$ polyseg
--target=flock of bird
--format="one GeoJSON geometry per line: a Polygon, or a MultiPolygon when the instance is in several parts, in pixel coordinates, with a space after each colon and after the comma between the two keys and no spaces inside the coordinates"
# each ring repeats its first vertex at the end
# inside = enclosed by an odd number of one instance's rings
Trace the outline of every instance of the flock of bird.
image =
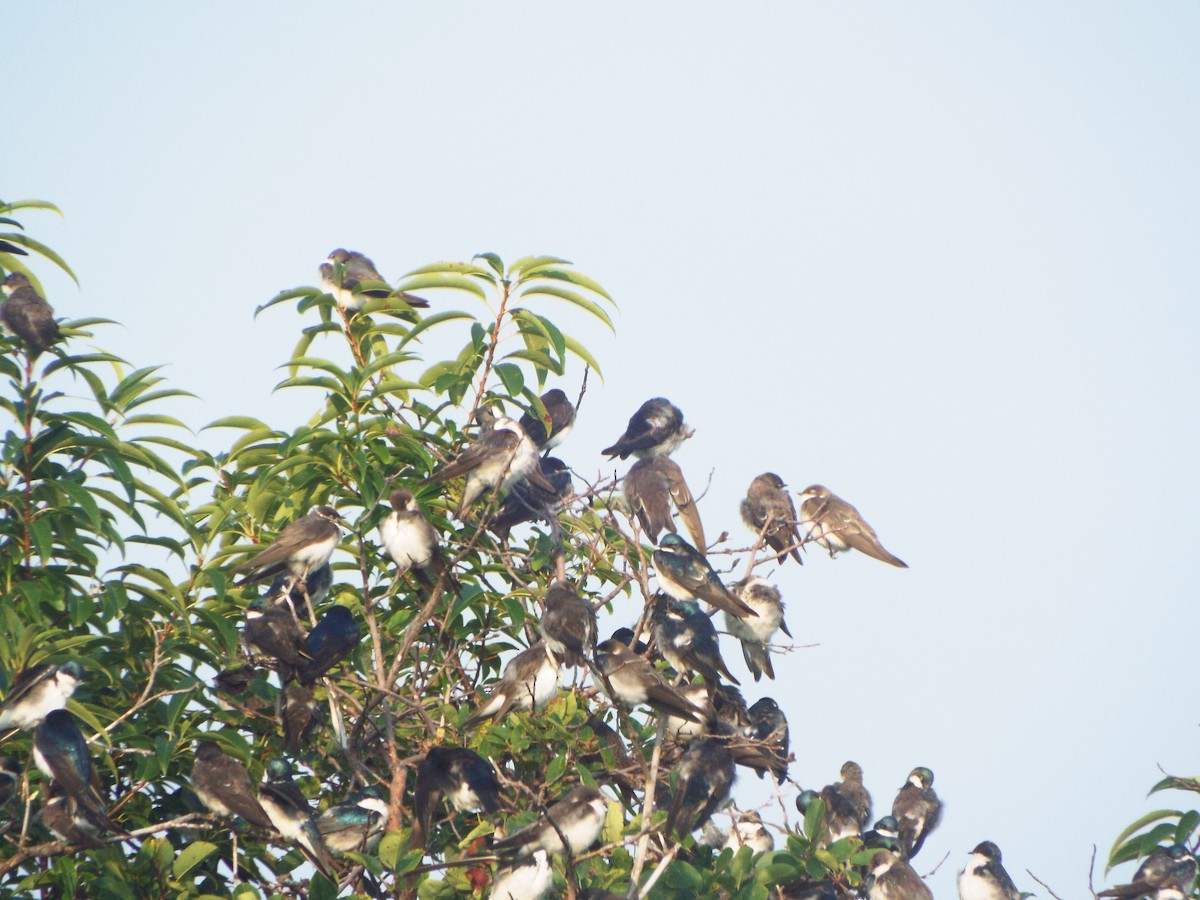
{"type": "MultiPolygon", "coordinates": [[[[668,810],[662,833],[677,842],[698,831],[702,842],[763,852],[775,847],[771,833],[754,812],[736,814],[729,834],[717,832],[711,818],[728,802],[738,765],[784,784],[791,759],[787,719],[775,700],[764,696],[748,706],[721,655],[715,612],[739,644],[753,680],[773,679],[772,642],[779,631],[790,637],[779,588],[755,575],[726,585],[705,556],[707,544],[695,500],[672,453],[694,434],[676,405],[659,396],[642,404],[604,456],[635,461],[623,477],[623,493],[636,530],[656,546],[650,555],[658,586],[638,624],[599,641],[596,608],[565,580],[554,580],[541,598],[540,641],[513,656],[462,725],[465,733],[519,710],[540,711],[558,696],[564,667],[587,670],[596,688],[622,710],[647,707],[659,716],[660,738],[671,746],[661,783],[647,793],[668,810]]],[[[320,505],[285,527],[269,545],[239,566],[241,586],[271,580],[270,588],[246,608],[242,635],[252,660],[266,660],[279,676],[282,754],[266,762],[263,781],[254,786],[246,766],[223,750],[217,733],[197,741],[190,787],[207,811],[240,820],[275,842],[299,848],[313,866],[336,884],[345,875],[335,856],[372,847],[393,813],[379,789],[367,786],[317,812],[294,781],[291,762],[318,725],[312,690],[358,648],[364,632],[347,607],[332,602],[316,617],[333,583],[329,562],[341,538],[338,511],[320,505]]],[[[560,389],[539,398],[546,415],[485,416],[477,437],[461,453],[418,484],[397,487],[378,529],[380,546],[399,570],[427,586],[447,576],[439,535],[418,502],[413,488],[463,479],[456,517],[465,521],[481,500],[497,499],[483,524],[502,540],[521,522],[554,519],[573,491],[569,467],[549,454],[572,430],[576,409],[560,389]]],[[[66,704],[85,676],[78,662],[42,665],[17,675],[0,704],[0,733],[33,730],[33,762],[43,774],[41,821],[56,837],[76,848],[104,847],[106,835],[129,839],[105,808],[86,739],[66,704]]],[[[942,809],[929,768],[916,767],[897,794],[889,813],[875,822],[861,767],[849,760],[834,783],[795,798],[802,816],[820,802],[822,844],[856,836],[870,853],[860,893],[869,900],[922,900],[933,895],[910,864],[940,820],[942,809]]],[[[801,548],[813,542],[833,555],[852,549],[893,566],[904,568],[853,506],[818,484],[801,491],[798,511],[780,476],[767,472],[752,480],[740,510],[744,523],[777,561],[803,563],[801,548]]],[[[552,855],[579,856],[597,845],[613,800],[593,784],[579,783],[543,810],[533,824],[493,840],[490,850],[499,861],[489,895],[500,900],[539,900],[553,890],[552,855]]],[[[503,791],[496,764],[465,746],[431,747],[417,766],[412,804],[414,841],[427,842],[442,802],[458,812],[499,813],[503,791]]],[[[321,283],[347,315],[392,292],[366,257],[339,248],[320,266],[321,283]]],[[[1197,871],[1194,857],[1165,847],[1147,859],[1131,884],[1101,894],[1125,900],[1143,896],[1174,900],[1189,891],[1197,871]]],[[[57,327],[26,279],[15,273],[5,278],[2,319],[36,354],[57,340],[57,327]]],[[[972,851],[958,881],[961,900],[1020,900],[995,844],[985,840],[972,851]]],[[[782,895],[813,900],[851,896],[845,886],[827,881],[789,885],[782,895]]],[[[588,721],[619,762],[630,759],[621,735],[593,708],[588,721]]],[[[16,759],[0,757],[0,807],[17,793],[23,770],[16,759]]],[[[611,785],[632,806],[645,784],[626,770],[612,772],[611,785]]],[[[218,687],[236,692],[239,668],[218,674],[218,687]]],[[[420,297],[402,296],[410,307],[426,305],[420,297]]]]}

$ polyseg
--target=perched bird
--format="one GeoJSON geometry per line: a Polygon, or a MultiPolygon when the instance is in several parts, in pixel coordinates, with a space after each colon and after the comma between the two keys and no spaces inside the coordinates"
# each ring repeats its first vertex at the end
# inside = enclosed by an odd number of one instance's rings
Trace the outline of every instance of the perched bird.
{"type": "Polygon", "coordinates": [[[536,822],[519,831],[496,842],[493,847],[498,854],[505,856],[528,857],[540,848],[550,854],[562,854],[568,850],[573,857],[583,853],[599,838],[607,812],[608,801],[596,787],[579,784],[547,809],[536,822]],[[568,842],[565,848],[562,837],[568,842]]]}
{"type": "Polygon", "coordinates": [[[681,445],[683,441],[693,436],[695,430],[684,424],[682,412],[665,398],[657,397],[645,402],[629,420],[624,434],[611,446],[602,451],[604,456],[626,459],[631,455],[639,457],[668,456],[681,445]]]}
{"type": "Polygon", "coordinates": [[[841,781],[829,786],[835,793],[847,801],[853,809],[857,820],[858,830],[854,833],[859,833],[866,828],[871,819],[872,800],[870,795],[863,783],[863,774],[861,766],[852,761],[847,761],[840,769],[841,781]]]}
{"type": "Polygon", "coordinates": [[[697,547],[707,546],[697,507],[679,466],[667,456],[653,456],[635,462],[623,479],[624,495],[631,509],[651,541],[657,542],[660,533],[664,531],[677,532],[671,505],[677,509],[690,537],[697,547]]]}
{"type": "Polygon", "coordinates": [[[821,485],[812,485],[801,492],[801,527],[805,529],[808,538],[826,548],[832,558],[838,552],[855,549],[876,559],[898,567],[907,568],[907,564],[886,550],[880,542],[874,530],[861,516],[856,508],[843,500],[821,485]]]}
{"type": "Polygon", "coordinates": [[[596,648],[596,662],[603,676],[603,688],[615,701],[628,708],[644,704],[659,712],[696,722],[703,722],[703,713],[686,700],[665,681],[648,661],[634,653],[626,644],[614,639],[609,639],[596,648]]]}
{"type": "Polygon", "coordinates": [[[892,814],[898,822],[901,845],[901,855],[908,860],[916,856],[928,836],[940,822],[942,804],[932,786],[934,778],[932,771],[925,767],[916,767],[910,774],[907,781],[898,792],[892,807],[892,814]]]}
{"type": "Polygon", "coordinates": [[[280,692],[277,703],[277,713],[280,720],[284,739],[284,749],[290,754],[299,754],[320,723],[319,706],[314,699],[311,685],[288,681],[280,692]]]}
{"type": "Polygon", "coordinates": [[[298,670],[298,677],[302,684],[312,684],[345,659],[359,644],[363,635],[361,627],[347,607],[333,604],[305,639],[305,653],[309,661],[298,670]]]}
{"type": "Polygon", "coordinates": [[[292,766],[286,759],[277,758],[267,761],[263,782],[259,786],[258,799],[274,827],[282,836],[296,844],[307,859],[327,878],[336,885],[339,881],[331,858],[313,818],[313,812],[309,802],[292,780],[292,766]]]}
{"type": "Polygon", "coordinates": [[[548,589],[545,600],[545,610],[540,623],[540,630],[546,645],[561,664],[573,667],[584,664],[595,648],[597,626],[596,615],[591,605],[563,583],[556,583],[548,589]]]}
{"type": "Polygon", "coordinates": [[[384,831],[390,810],[376,787],[368,787],[354,793],[343,802],[332,805],[321,812],[314,822],[328,850],[340,854],[368,850],[384,831]]]}
{"type": "Polygon", "coordinates": [[[0,702],[0,742],[8,737],[3,732],[13,729],[29,730],[41,722],[50,711],[63,708],[84,677],[84,670],[79,662],[71,660],[60,665],[42,664],[26,669],[16,675],[4,700],[0,702]]]}
{"type": "Polygon", "coordinates": [[[561,389],[554,388],[548,391],[539,398],[545,411],[545,417],[536,416],[532,411],[524,413],[519,423],[540,451],[548,451],[560,445],[573,429],[576,413],[575,407],[561,389]]]}
{"type": "Polygon", "coordinates": [[[307,578],[310,572],[327,564],[340,538],[340,515],[330,506],[317,506],[305,516],[287,525],[268,547],[250,559],[238,565],[236,570],[249,570],[249,574],[238,582],[239,586],[286,573],[290,576],[289,590],[304,584],[307,591],[307,578]]]}
{"type": "Polygon", "coordinates": [[[668,533],[662,537],[658,548],[653,554],[654,564],[662,590],[673,598],[681,600],[694,599],[701,600],[714,607],[737,617],[757,616],[756,612],[737,597],[723,584],[702,553],[674,533],[668,533]]]}
{"type": "Polygon", "coordinates": [[[625,627],[621,627],[614,630],[610,638],[619,641],[632,649],[636,654],[644,656],[648,652],[648,647],[646,643],[640,640],[635,640],[635,634],[632,628],[625,627]]]}
{"type": "Polygon", "coordinates": [[[733,686],[722,683],[714,686],[710,692],[710,696],[716,715],[716,720],[722,727],[726,733],[736,733],[749,726],[750,722],[746,703],[739,689],[733,686]]]}
{"type": "Polygon", "coordinates": [[[912,867],[895,853],[888,850],[880,850],[872,858],[869,869],[871,882],[867,895],[868,900],[933,900],[932,893],[912,867]]]}
{"type": "Polygon", "coordinates": [[[439,547],[435,530],[422,511],[411,490],[401,487],[392,491],[389,500],[392,510],[381,519],[378,528],[381,545],[395,563],[398,573],[403,574],[412,569],[423,570],[433,567],[438,560],[439,547]]]}
{"type": "MultiPolygon", "coordinates": [[[[327,258],[318,268],[321,284],[325,291],[333,295],[339,307],[349,312],[358,311],[372,298],[383,298],[391,295],[392,291],[377,270],[373,262],[361,253],[338,248],[331,252],[327,258]]],[[[428,302],[405,295],[410,306],[428,306],[428,302]]]]}
{"type": "Polygon", "coordinates": [[[523,710],[537,710],[545,706],[557,696],[559,681],[559,664],[543,642],[539,642],[514,656],[506,665],[501,678],[492,688],[487,698],[464,724],[464,728],[468,730],[489,719],[499,720],[512,709],[523,710]]]}
{"type": "Polygon", "coordinates": [[[571,471],[563,461],[555,457],[544,456],[538,462],[540,478],[552,486],[550,491],[525,479],[515,482],[509,490],[488,527],[500,540],[507,540],[512,528],[519,524],[540,520],[549,522],[573,490],[571,471]]]}
{"type": "Polygon", "coordinates": [[[33,758],[39,770],[58,785],[78,811],[99,830],[120,834],[125,832],[112,822],[93,782],[94,770],[89,749],[73,715],[65,709],[56,709],[49,712],[34,731],[33,758]]]}
{"type": "Polygon", "coordinates": [[[0,756],[0,807],[4,806],[17,791],[17,787],[21,776],[21,771],[16,759],[10,756],[0,756]]]}
{"type": "Polygon", "coordinates": [[[681,840],[692,831],[703,826],[714,812],[728,799],[735,775],[735,763],[725,742],[714,739],[705,739],[692,744],[681,758],[677,767],[678,780],[666,824],[666,831],[681,840]]]}
{"type": "MultiPolygon", "coordinates": [[[[768,769],[780,785],[786,780],[790,745],[789,730],[786,716],[775,700],[769,697],[763,697],[750,706],[747,712],[749,724],[744,733],[757,744],[769,761],[768,769]]],[[[759,777],[763,777],[764,769],[757,767],[759,777]]]]}
{"type": "Polygon", "coordinates": [[[320,604],[327,596],[332,587],[333,575],[331,566],[327,563],[312,570],[301,583],[297,583],[290,573],[285,572],[275,577],[265,594],[267,600],[275,602],[285,598],[290,599],[293,609],[303,608],[303,604],[309,604],[310,608],[320,604]]]}
{"type": "Polygon", "coordinates": [[[523,477],[540,487],[551,492],[554,486],[541,477],[536,446],[517,421],[502,415],[491,420],[489,427],[455,459],[424,480],[422,484],[436,483],[465,475],[466,484],[456,513],[460,521],[468,508],[487,491],[508,488],[523,477]]]}
{"type": "Polygon", "coordinates": [[[702,684],[685,685],[675,688],[677,693],[700,713],[703,721],[698,722],[675,715],[669,715],[666,721],[666,731],[684,744],[701,738],[710,733],[710,724],[716,719],[716,711],[709,697],[708,685],[702,684]]]}
{"type": "Polygon", "coordinates": [[[249,648],[277,660],[281,681],[285,683],[293,677],[294,670],[306,667],[309,662],[305,634],[299,623],[290,598],[286,595],[275,604],[269,604],[265,597],[255,598],[246,609],[242,635],[249,648]]]}
{"type": "Polygon", "coordinates": [[[500,808],[500,784],[494,767],[488,760],[468,748],[456,747],[432,747],[417,768],[414,801],[414,810],[419,833],[423,837],[430,833],[434,813],[439,800],[444,797],[457,811],[496,813],[500,808]]]}
{"type": "Polygon", "coordinates": [[[666,660],[679,672],[700,674],[708,684],[718,683],[722,677],[735,684],[740,683],[729,671],[721,656],[717,634],[711,620],[694,600],[668,600],[662,597],[655,610],[654,619],[654,635],[656,644],[666,660]]]}
{"type": "Polygon", "coordinates": [[[790,638],[791,634],[784,619],[784,606],[779,589],[763,578],[752,576],[734,585],[732,591],[743,603],[757,613],[757,617],[738,617],[725,613],[726,630],[740,640],[746,665],[757,683],[763,674],[773,680],[775,676],[768,646],[776,631],[781,630],[790,638]]]}
{"type": "Polygon", "coordinates": [[[52,781],[45,790],[41,814],[42,824],[54,834],[56,838],[69,844],[90,849],[98,849],[105,846],[105,842],[101,838],[101,829],[83,813],[76,801],[64,792],[63,787],[52,781]]]}
{"type": "MultiPolygon", "coordinates": [[[[1099,897],[1114,897],[1120,900],[1145,896],[1155,896],[1159,900],[1164,900],[1163,892],[1176,891],[1189,897],[1197,874],[1197,861],[1185,844],[1175,844],[1157,848],[1148,856],[1137,870],[1131,883],[1108,889],[1099,893],[1099,897]]],[[[999,862],[999,850],[995,861],[999,862]]]]}
{"type": "Polygon", "coordinates": [[[800,552],[801,536],[798,529],[798,519],[792,499],[784,489],[786,485],[778,475],[768,472],[756,477],[752,482],[740,508],[742,520],[755,534],[761,533],[768,546],[777,553],[777,560],[781,565],[790,555],[800,564],[804,564],[800,552]]]}
{"type": "Polygon", "coordinates": [[[773,837],[757,813],[748,812],[738,815],[735,825],[731,828],[723,847],[736,851],[743,846],[749,846],[755,854],[774,850],[775,843],[773,837]]]}
{"type": "MultiPolygon", "coordinates": [[[[969,856],[965,868],[958,874],[958,891],[960,900],[1020,900],[1021,894],[1002,864],[1002,855],[997,845],[990,841],[984,841],[975,847],[969,856]]],[[[1142,890],[1135,893],[1127,896],[1141,896],[1142,890]]],[[[1109,892],[1102,892],[1100,896],[1105,896],[1109,892]]]]}
{"type": "Polygon", "coordinates": [[[489,897],[493,900],[543,900],[549,893],[553,885],[553,870],[545,850],[537,849],[529,856],[497,870],[489,897]]]}
{"type": "Polygon", "coordinates": [[[29,348],[31,358],[35,357],[63,338],[53,314],[53,309],[47,301],[38,294],[26,275],[19,272],[11,272],[0,284],[0,288],[6,298],[0,306],[0,317],[8,331],[18,336],[29,348]]]}
{"type": "Polygon", "coordinates": [[[894,816],[888,815],[880,819],[873,825],[871,830],[862,833],[863,848],[868,850],[873,849],[887,849],[903,855],[900,839],[899,824],[894,816]]]}
{"type": "Polygon", "coordinates": [[[197,745],[191,780],[193,790],[205,807],[219,815],[228,816],[237,815],[253,826],[269,829],[273,827],[271,819],[263,808],[255,794],[246,768],[240,762],[225,754],[212,740],[200,740],[197,745]]]}

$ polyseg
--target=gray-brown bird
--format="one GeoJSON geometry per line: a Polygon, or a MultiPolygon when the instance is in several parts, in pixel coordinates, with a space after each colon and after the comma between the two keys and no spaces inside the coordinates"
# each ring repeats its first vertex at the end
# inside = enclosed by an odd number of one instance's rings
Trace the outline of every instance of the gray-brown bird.
{"type": "Polygon", "coordinates": [[[238,565],[236,570],[249,570],[249,574],[236,584],[240,586],[287,572],[291,580],[289,587],[298,587],[305,582],[309,573],[328,563],[340,538],[340,515],[330,506],[317,506],[305,516],[287,525],[267,548],[250,559],[238,565]]]}
{"type": "Polygon", "coordinates": [[[804,564],[799,549],[801,537],[798,527],[799,522],[793,502],[782,479],[774,473],[768,472],[755,477],[740,507],[741,517],[749,529],[757,534],[761,532],[765,541],[777,554],[778,562],[783,563],[789,554],[800,564],[804,564]]]}
{"type": "MultiPolygon", "coordinates": [[[[333,250],[319,268],[319,274],[322,286],[327,293],[332,294],[339,307],[348,312],[360,311],[368,300],[393,296],[394,292],[380,274],[372,261],[360,252],[338,248],[333,250]]],[[[407,293],[395,294],[412,308],[428,308],[428,301],[407,293]]]]}
{"type": "Polygon", "coordinates": [[[555,488],[542,477],[539,469],[537,447],[518,422],[505,416],[498,416],[491,420],[485,431],[455,459],[424,480],[422,484],[436,483],[462,476],[466,476],[466,482],[456,515],[461,520],[469,507],[486,491],[506,489],[524,477],[551,492],[555,488]]]}
{"type": "Polygon", "coordinates": [[[392,508],[380,521],[378,528],[381,544],[397,566],[398,572],[402,574],[414,568],[419,570],[431,567],[438,556],[438,545],[436,532],[426,517],[411,490],[401,487],[392,491],[388,499],[392,508]]]}
{"type": "Polygon", "coordinates": [[[270,818],[262,807],[252,787],[247,770],[241,763],[226,754],[211,740],[202,740],[197,745],[191,780],[193,790],[206,807],[219,815],[230,816],[237,815],[252,825],[270,830],[274,827],[270,818]]]}
{"type": "Polygon", "coordinates": [[[539,399],[545,411],[543,418],[527,411],[520,419],[521,426],[541,451],[546,452],[556,447],[564,441],[571,431],[575,421],[576,409],[563,390],[554,388],[541,395],[539,399]]]}
{"type": "Polygon", "coordinates": [[[821,485],[811,485],[799,495],[801,500],[801,527],[805,529],[808,538],[825,547],[831,557],[842,551],[853,549],[879,560],[898,567],[907,568],[907,564],[883,548],[874,530],[861,516],[857,509],[821,485]]]}
{"type": "Polygon", "coordinates": [[[893,803],[892,814],[898,823],[900,844],[905,858],[912,859],[920,850],[928,836],[940,822],[942,804],[932,786],[934,778],[932,771],[925,767],[916,767],[910,774],[908,780],[899,791],[893,803]]]}
{"type": "Polygon", "coordinates": [[[619,640],[610,638],[596,648],[596,661],[606,683],[601,686],[615,701],[628,708],[644,704],[660,712],[699,723],[704,721],[706,715],[674,690],[650,664],[619,640]]]}
{"type": "Polygon", "coordinates": [[[869,872],[873,879],[867,895],[868,900],[933,900],[932,893],[912,867],[891,850],[880,850],[872,857],[869,872]]]}
{"type": "Polygon", "coordinates": [[[642,458],[633,465],[623,479],[624,494],[631,509],[651,541],[657,542],[660,533],[664,531],[677,532],[672,507],[676,508],[695,547],[707,547],[701,520],[694,500],[679,465],[665,455],[642,458]]]}
{"type": "Polygon", "coordinates": [[[19,337],[30,348],[30,357],[35,357],[63,338],[53,314],[53,310],[49,303],[39,295],[27,277],[21,272],[12,272],[0,284],[0,288],[7,299],[0,306],[0,318],[8,330],[19,337]]]}

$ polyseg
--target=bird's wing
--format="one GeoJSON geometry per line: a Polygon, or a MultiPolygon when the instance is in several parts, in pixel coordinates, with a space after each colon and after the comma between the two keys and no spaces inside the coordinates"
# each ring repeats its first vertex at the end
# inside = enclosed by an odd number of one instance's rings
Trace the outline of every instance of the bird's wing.
{"type": "Polygon", "coordinates": [[[434,483],[448,480],[470,472],[489,460],[503,458],[502,454],[510,454],[515,451],[520,441],[520,436],[509,430],[501,428],[487,432],[477,441],[462,452],[459,457],[425,479],[422,484],[434,483]]]}

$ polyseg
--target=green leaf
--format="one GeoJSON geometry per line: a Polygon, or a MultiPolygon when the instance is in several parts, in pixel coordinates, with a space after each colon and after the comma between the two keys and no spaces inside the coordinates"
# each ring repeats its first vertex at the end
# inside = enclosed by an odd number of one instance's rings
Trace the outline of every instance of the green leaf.
{"type": "Polygon", "coordinates": [[[568,335],[564,335],[567,349],[586,364],[603,380],[603,376],[601,371],[597,362],[590,352],[585,349],[578,341],[568,335]]]}
{"type": "Polygon", "coordinates": [[[173,866],[173,872],[175,877],[182,880],[198,865],[218,850],[217,845],[204,841],[195,841],[187,846],[175,859],[173,866]]]}
{"type": "Polygon", "coordinates": [[[617,306],[605,289],[591,278],[573,270],[563,269],[550,265],[536,267],[523,271],[519,283],[523,284],[534,279],[547,278],[566,281],[589,290],[617,306]]]}
{"type": "Polygon", "coordinates": [[[601,320],[615,333],[615,328],[609,315],[600,305],[575,292],[549,285],[539,285],[539,286],[527,289],[520,296],[523,301],[536,296],[549,296],[559,298],[582,308],[601,320]]]}
{"type": "Polygon", "coordinates": [[[38,241],[21,233],[7,233],[0,236],[28,249],[32,250],[52,262],[63,271],[78,285],[78,279],[73,271],[67,264],[55,251],[38,241]]]}
{"type": "Polygon", "coordinates": [[[405,844],[403,832],[398,831],[388,831],[381,839],[377,849],[377,855],[381,862],[387,869],[394,870],[401,851],[405,844]]]}
{"type": "MultiPolygon", "coordinates": [[[[399,292],[412,292],[424,289],[442,288],[466,291],[486,300],[487,296],[483,288],[475,281],[461,275],[432,273],[415,275],[404,280],[395,288],[399,292]]],[[[479,269],[480,273],[487,271],[479,269]]]]}
{"type": "Polygon", "coordinates": [[[499,363],[494,366],[495,372],[503,384],[509,396],[515,397],[520,395],[524,387],[524,377],[519,367],[510,363],[499,363]]]}
{"type": "Polygon", "coordinates": [[[1125,828],[1118,836],[1113,845],[1106,868],[1106,872],[1129,857],[1118,858],[1123,846],[1129,838],[1149,824],[1166,819],[1177,819],[1183,814],[1179,810],[1158,810],[1146,814],[1125,828]]]}

